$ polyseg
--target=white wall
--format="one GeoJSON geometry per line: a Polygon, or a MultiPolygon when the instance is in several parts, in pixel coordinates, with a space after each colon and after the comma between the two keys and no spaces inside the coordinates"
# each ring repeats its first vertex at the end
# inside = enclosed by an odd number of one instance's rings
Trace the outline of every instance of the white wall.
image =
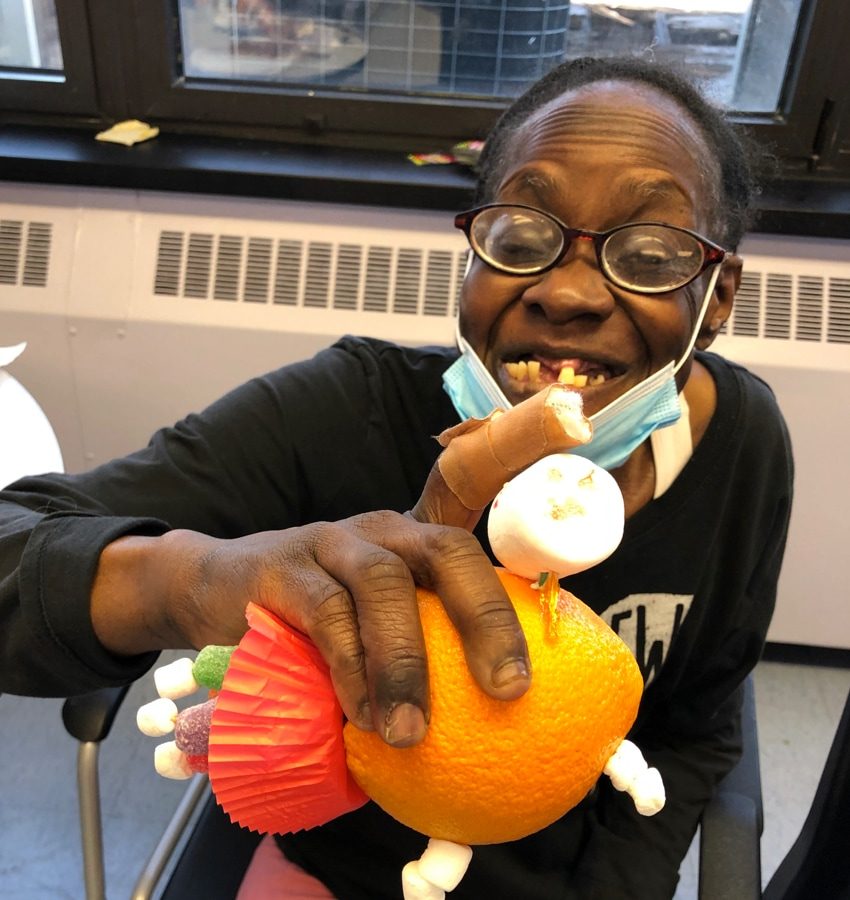
{"type": "MultiPolygon", "coordinates": [[[[345,332],[363,333],[407,343],[444,343],[452,341],[454,303],[462,274],[466,242],[453,228],[450,214],[111,190],[1,184],[0,189],[0,240],[3,222],[23,222],[20,258],[14,271],[0,253],[0,345],[29,341],[28,349],[8,370],[32,392],[55,426],[68,470],[79,470],[141,446],[155,428],[203,406],[248,377],[307,356],[345,332]],[[43,286],[24,284],[27,226],[38,222],[51,224],[49,263],[43,286]],[[281,241],[299,244],[302,264],[292,305],[275,302],[276,249],[281,241]],[[154,292],[163,230],[181,234],[183,251],[174,294],[154,292]],[[213,254],[201,265],[186,269],[189,235],[209,235],[213,254]],[[241,238],[242,256],[228,263],[221,236],[241,238]],[[209,274],[206,296],[185,296],[192,286],[209,274]],[[259,251],[269,240],[274,251],[266,272],[259,251]],[[262,296],[252,303],[244,289],[252,277],[262,296]],[[229,285],[237,291],[234,300],[212,299],[229,285]],[[354,309],[333,305],[346,294],[354,309]],[[387,277],[376,289],[374,273],[387,277]]],[[[720,337],[715,348],[752,368],[772,385],[789,422],[797,460],[797,496],[771,641],[850,648],[850,614],[845,563],[850,485],[843,459],[850,441],[850,263],[847,242],[751,236],[741,248],[751,275],[727,334],[720,337]]]]}

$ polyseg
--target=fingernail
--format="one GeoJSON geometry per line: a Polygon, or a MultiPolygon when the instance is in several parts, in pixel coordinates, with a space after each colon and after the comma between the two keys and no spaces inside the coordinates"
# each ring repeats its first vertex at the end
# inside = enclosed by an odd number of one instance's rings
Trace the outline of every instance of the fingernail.
{"type": "Polygon", "coordinates": [[[420,708],[412,704],[402,703],[392,709],[386,719],[385,734],[386,742],[396,747],[407,747],[416,743],[424,737],[426,725],[424,714],[420,708]]]}
{"type": "Polygon", "coordinates": [[[495,687],[500,688],[521,680],[528,680],[529,676],[529,671],[525,660],[514,658],[504,662],[493,671],[492,678],[492,682],[495,687]]]}
{"type": "Polygon", "coordinates": [[[357,725],[363,730],[370,731],[374,731],[374,724],[372,720],[371,706],[367,700],[360,706],[357,725]]]}

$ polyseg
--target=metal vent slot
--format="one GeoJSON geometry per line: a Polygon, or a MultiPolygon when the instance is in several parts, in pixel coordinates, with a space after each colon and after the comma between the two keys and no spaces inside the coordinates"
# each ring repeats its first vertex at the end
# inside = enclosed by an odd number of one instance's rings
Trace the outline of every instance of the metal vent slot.
{"type": "Polygon", "coordinates": [[[17,284],[23,229],[23,222],[11,220],[0,220],[0,284],[17,284]]]}
{"type": "Polygon", "coordinates": [[[359,245],[351,244],[341,244],[338,248],[336,271],[333,298],[333,308],[355,310],[357,306],[361,274],[362,249],[359,245]]]}
{"type": "Polygon", "coordinates": [[[790,336],[792,288],[792,277],[786,274],[768,273],[766,277],[765,314],[764,337],[789,340],[790,336]]]}
{"type": "Polygon", "coordinates": [[[453,254],[448,251],[433,250],[429,253],[426,271],[423,311],[425,315],[434,315],[444,317],[448,315],[448,306],[451,295],[451,285],[453,262],[453,254]]]}
{"type": "Polygon", "coordinates": [[[198,298],[208,298],[213,247],[213,236],[209,234],[192,233],[189,237],[184,285],[184,296],[198,298]]]}
{"type": "MultiPolygon", "coordinates": [[[[355,242],[306,241],[272,237],[163,230],[158,233],[154,294],[251,303],[273,304],[305,308],[451,317],[457,313],[462,277],[469,251],[376,245],[355,242]]],[[[6,233],[7,255],[13,257],[22,243],[14,233],[6,233]]]]}
{"type": "Polygon", "coordinates": [[[451,313],[453,317],[458,315],[461,293],[464,277],[470,256],[472,250],[464,250],[457,253],[457,264],[455,282],[455,288],[451,313]]]}
{"type": "Polygon", "coordinates": [[[795,333],[795,339],[803,341],[820,341],[822,337],[823,319],[823,308],[824,278],[815,276],[799,276],[797,284],[797,309],[795,333]]]}
{"type": "Polygon", "coordinates": [[[393,301],[393,312],[405,314],[415,314],[418,310],[420,287],[422,271],[422,250],[403,248],[399,250],[396,273],[396,283],[393,301]]]}
{"type": "Polygon", "coordinates": [[[382,312],[387,312],[392,255],[392,248],[381,246],[370,246],[367,253],[366,272],[363,307],[365,311],[382,312]]]}
{"type": "Polygon", "coordinates": [[[160,295],[178,296],[180,287],[180,275],[182,264],[184,233],[177,231],[161,231],[159,240],[157,256],[157,263],[154,282],[154,293],[160,295]]]}
{"type": "Polygon", "coordinates": [[[743,271],[741,282],[735,301],[732,328],[732,334],[736,336],[758,336],[759,332],[761,288],[761,273],[743,271]]]}
{"type": "Polygon", "coordinates": [[[266,238],[250,238],[248,244],[248,250],[243,297],[244,301],[264,303],[268,302],[269,287],[271,276],[272,241],[266,238]]]}
{"type": "Polygon", "coordinates": [[[47,281],[52,229],[52,224],[41,222],[31,222],[28,227],[22,281],[24,286],[46,287],[47,281]]]}
{"type": "Polygon", "coordinates": [[[324,308],[329,306],[328,297],[330,280],[332,253],[332,244],[325,242],[312,242],[308,245],[306,277],[303,302],[305,307],[318,308],[324,308]]]}
{"type": "Polygon", "coordinates": [[[829,278],[829,287],[827,321],[827,341],[835,343],[850,343],[850,278],[829,278]]]}
{"type": "Polygon", "coordinates": [[[218,241],[218,249],[215,267],[215,276],[213,298],[217,300],[236,301],[238,297],[242,261],[243,241],[242,237],[222,235],[218,241]]]}
{"type": "Polygon", "coordinates": [[[297,305],[299,292],[303,244],[299,241],[287,240],[278,240],[273,296],[273,303],[293,306],[297,305]]]}

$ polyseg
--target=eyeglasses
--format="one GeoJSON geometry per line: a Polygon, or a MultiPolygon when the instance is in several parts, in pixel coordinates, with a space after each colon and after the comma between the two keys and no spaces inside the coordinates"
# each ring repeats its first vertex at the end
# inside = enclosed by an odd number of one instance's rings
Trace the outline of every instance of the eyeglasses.
{"type": "Polygon", "coordinates": [[[603,233],[571,228],[553,216],[532,207],[504,204],[492,204],[458,214],[455,218],[455,226],[464,231],[475,255],[494,269],[511,275],[526,276],[545,272],[558,264],[576,240],[592,240],[600,271],[615,285],[636,293],[652,294],[673,291],[690,283],[711,265],[722,262],[726,255],[725,249],[687,229],[662,223],[644,222],[624,224],[603,233]]]}

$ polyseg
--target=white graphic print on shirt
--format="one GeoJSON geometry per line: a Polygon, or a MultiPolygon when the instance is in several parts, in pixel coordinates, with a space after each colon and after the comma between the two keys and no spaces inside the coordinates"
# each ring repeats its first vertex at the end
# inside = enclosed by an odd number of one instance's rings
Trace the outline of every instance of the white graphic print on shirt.
{"type": "Polygon", "coordinates": [[[629,595],[603,611],[600,616],[629,647],[635,656],[647,687],[660,671],[672,643],[692,604],[693,594],[646,593],[629,595]]]}

